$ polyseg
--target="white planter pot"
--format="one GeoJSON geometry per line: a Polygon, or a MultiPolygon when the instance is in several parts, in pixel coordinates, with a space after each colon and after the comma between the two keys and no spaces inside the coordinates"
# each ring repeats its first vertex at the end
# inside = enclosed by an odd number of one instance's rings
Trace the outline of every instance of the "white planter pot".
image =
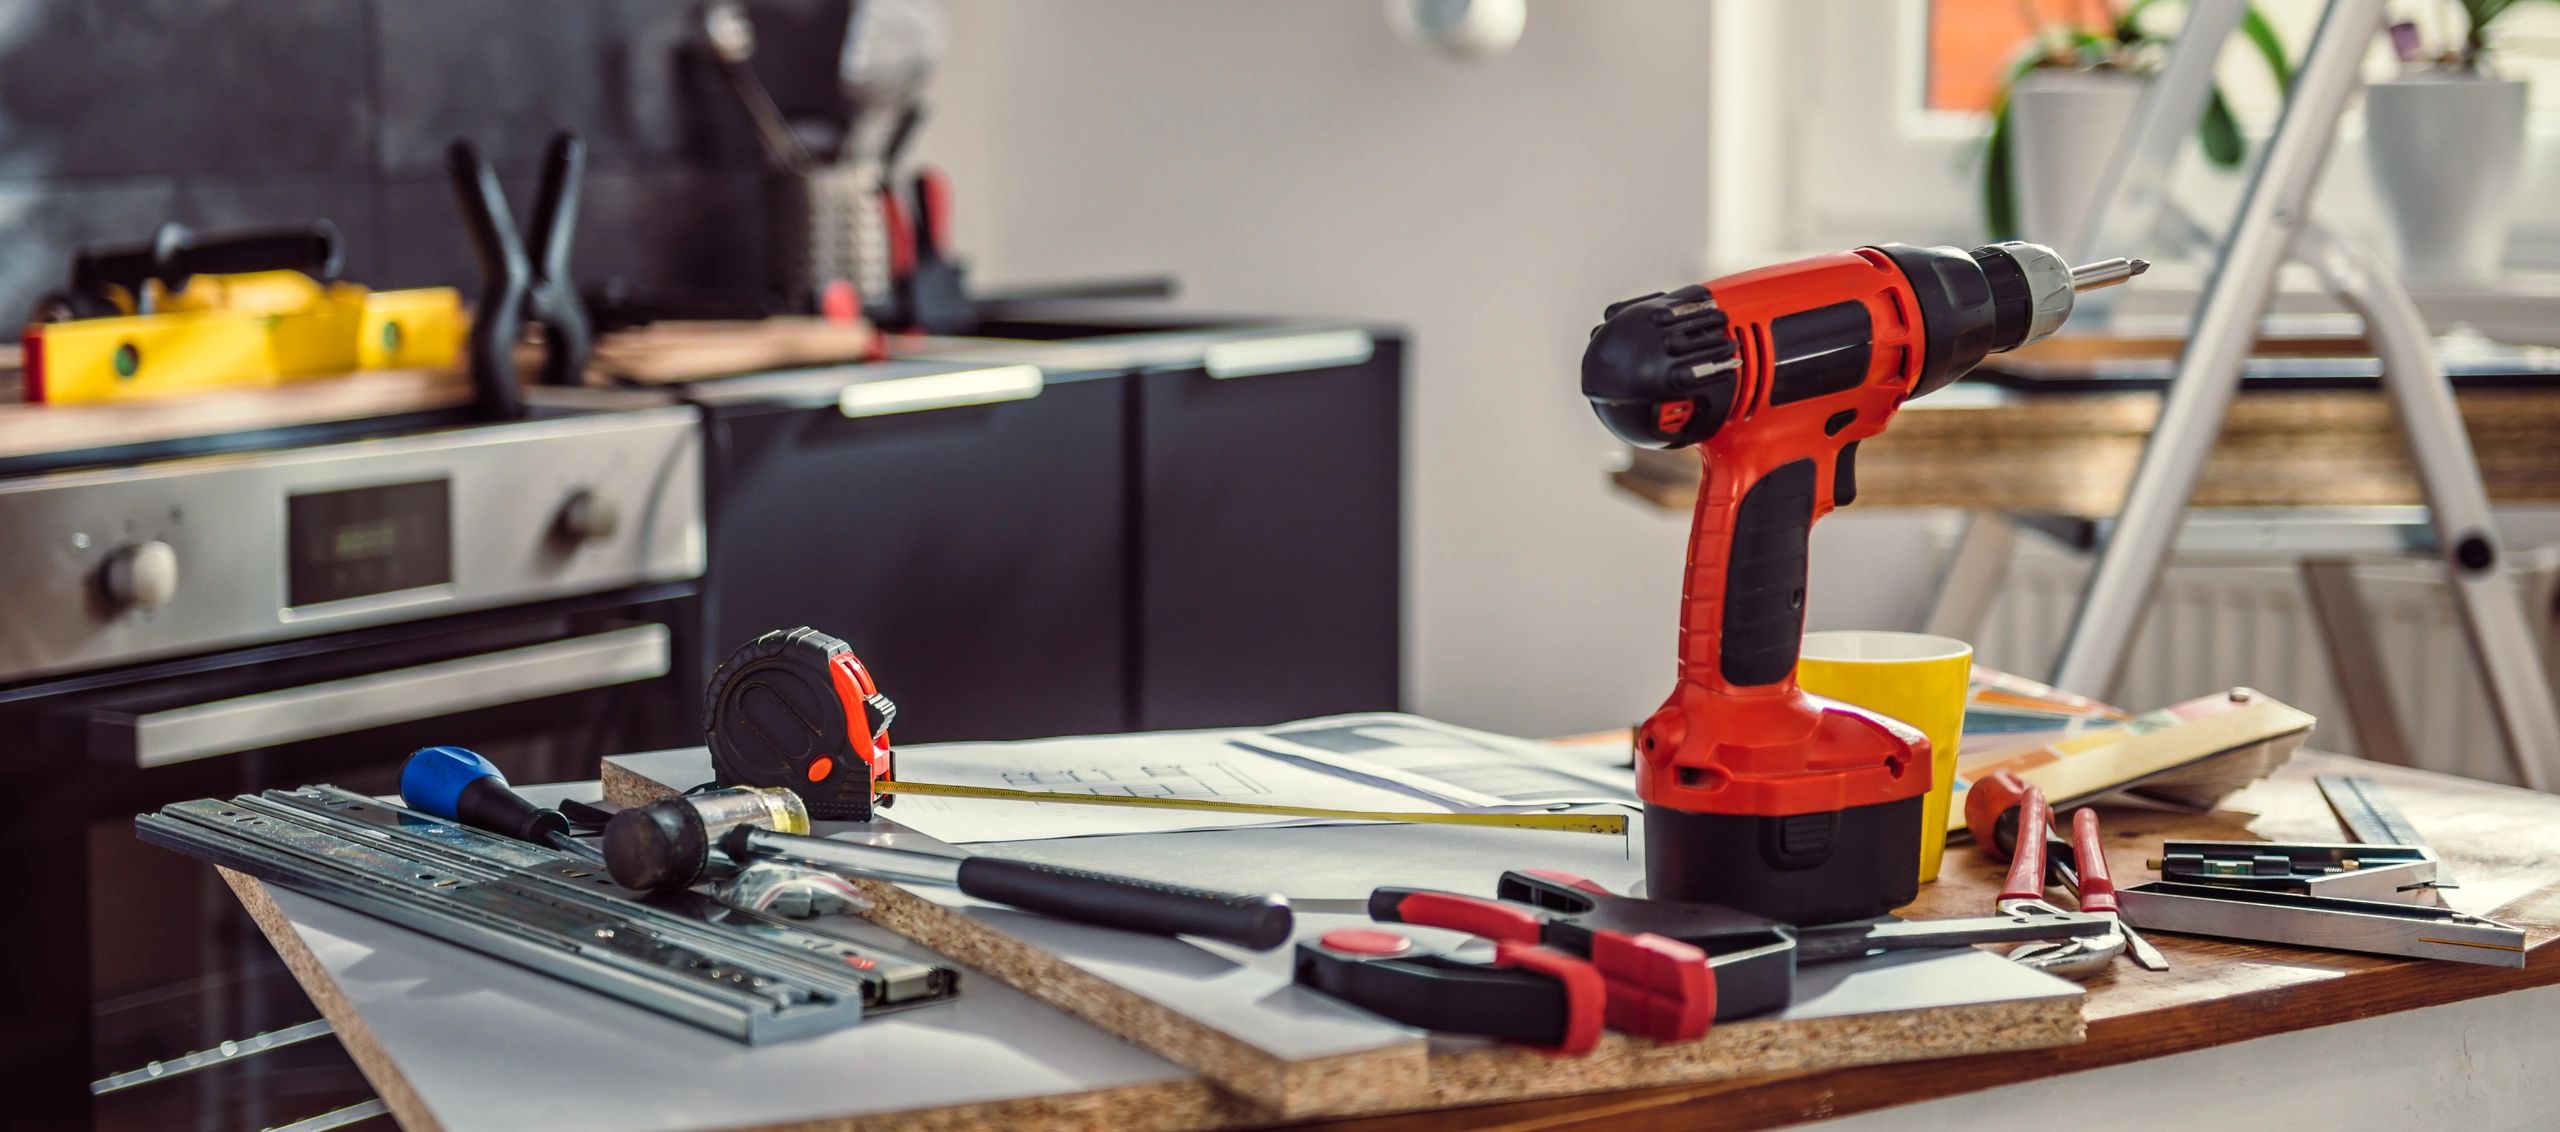
{"type": "Polygon", "coordinates": [[[2100,182],[2134,117],[2147,79],[2121,71],[2050,68],[2029,72],[2010,91],[2011,164],[2019,230],[2014,237],[2064,247],[2081,235],[2100,182]]]}
{"type": "Polygon", "coordinates": [[[2367,149],[2375,182],[2399,251],[2401,270],[2412,281],[2478,283],[2496,279],[2507,244],[2524,146],[2528,87],[2526,82],[2446,71],[2424,73],[2368,86],[2366,95],[2367,149]]]}

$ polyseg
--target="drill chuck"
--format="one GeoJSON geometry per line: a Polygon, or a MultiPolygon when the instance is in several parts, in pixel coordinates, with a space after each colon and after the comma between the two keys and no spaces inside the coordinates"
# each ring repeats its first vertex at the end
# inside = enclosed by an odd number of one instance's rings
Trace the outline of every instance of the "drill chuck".
{"type": "Polygon", "coordinates": [[[2146,271],[2149,263],[2140,259],[2115,258],[2072,267],[2050,248],[2036,244],[2012,241],[1975,249],[1969,254],[1979,265],[1994,294],[1994,319],[1998,326],[1992,352],[2002,352],[2045,339],[2060,328],[2074,310],[2076,293],[2118,284],[2146,271]]]}

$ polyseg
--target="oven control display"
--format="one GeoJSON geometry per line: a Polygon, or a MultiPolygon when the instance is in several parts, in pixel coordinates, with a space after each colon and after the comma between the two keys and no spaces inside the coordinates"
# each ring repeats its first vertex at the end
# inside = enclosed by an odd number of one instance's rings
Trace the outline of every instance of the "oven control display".
{"type": "Polygon", "coordinates": [[[296,607],[448,583],[452,580],[450,485],[446,479],[413,482],[289,496],[287,605],[296,607]]]}

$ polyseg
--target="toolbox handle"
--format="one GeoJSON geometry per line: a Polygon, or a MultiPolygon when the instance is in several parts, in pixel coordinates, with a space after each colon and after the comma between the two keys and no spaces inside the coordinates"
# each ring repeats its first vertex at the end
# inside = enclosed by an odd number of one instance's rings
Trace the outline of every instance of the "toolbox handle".
{"type": "Polygon", "coordinates": [[[1081,922],[1138,931],[1215,939],[1259,950],[1272,950],[1288,940],[1294,928],[1293,913],[1285,898],[1276,894],[1241,894],[1180,886],[1043,863],[981,856],[964,859],[957,869],[957,887],[965,894],[1081,922]]]}

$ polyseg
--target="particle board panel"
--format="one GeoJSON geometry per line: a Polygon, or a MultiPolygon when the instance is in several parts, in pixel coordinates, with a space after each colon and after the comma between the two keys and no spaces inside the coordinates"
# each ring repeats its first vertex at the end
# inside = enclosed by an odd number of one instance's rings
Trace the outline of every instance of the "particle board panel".
{"type": "MultiPolygon", "coordinates": [[[[684,1029],[505,965],[289,892],[272,894],[282,914],[261,921],[404,1123],[424,1104],[450,1129],[506,1125],[487,1116],[531,1096],[560,1114],[558,1127],[941,1128],[971,1126],[1156,1129],[1264,1125],[1277,1117],[1131,1045],[1114,1042],[975,971],[960,1003],[880,1019],[782,1060],[738,1055],[742,1047],[665,1032],[684,1029]],[[925,1107],[920,1095],[961,1091],[946,1078],[963,1064],[979,1097],[925,1107]],[[729,1106],[707,1100],[732,1093],[750,1100],[729,1106]],[[854,1068],[815,1072],[811,1062],[854,1068]]],[[[2373,774],[2463,880],[2450,902],[2524,926],[2534,947],[2524,970],[2420,962],[2154,933],[2173,969],[2156,975],[2124,964],[2089,985],[2087,1042],[1856,1067],[1813,1067],[1663,1084],[1588,1093],[1503,1099],[1486,1078],[1578,1071],[1528,1052],[1435,1041],[1430,1088],[1412,1101],[1324,1126],[1370,1130],[1488,1127],[1733,1130],[1766,1128],[2559,982],[2560,900],[2560,798],[2306,752],[2208,816],[2106,811],[2112,870],[2130,883],[2160,838],[2333,839],[2337,829],[2310,780],[2317,773],[2373,774]]],[[[2002,869],[1961,846],[1907,915],[1959,915],[1988,908],[2002,869]]],[[[1700,1046],[1810,1034],[1815,1020],[1723,1026],[1700,1046]]],[[[1093,838],[1080,847],[1087,860],[1110,860],[1095,843],[1140,840],[1093,838]]],[[[1327,830],[1269,830],[1285,839],[1327,830]]],[[[1988,1017],[1971,1026],[2022,1025],[1988,1017]]],[[[1566,1087],[1611,1088],[1588,1079],[1566,1087]]]]}
{"type": "MultiPolygon", "coordinates": [[[[1728,1023],[1695,1042],[1664,1046],[1612,1033],[1586,1058],[1553,1058],[1516,1047],[1441,1038],[1369,1015],[1290,983],[1288,950],[1264,953],[1080,925],[975,901],[953,892],[855,880],[878,905],[865,915],[873,922],[1208,1077],[1278,1119],[1430,1107],[2066,1044],[2081,1037],[2078,988],[1983,953],[1832,967],[1803,976],[1798,1004],[1782,1017],[1728,1023]]],[[[641,805],[709,778],[708,753],[692,749],[607,759],[603,786],[607,803],[641,805]]],[[[1614,843],[1584,836],[1586,858],[1538,863],[1573,869],[1621,887],[1633,883],[1635,867],[1614,843]]],[[[1300,908],[1300,936],[1367,923],[1366,917],[1300,908]]],[[[914,845],[919,835],[882,823],[834,826],[837,835],[914,845]]],[[[1152,836],[1170,858],[1207,856],[1201,833],[1152,836]]],[[[1059,850],[1138,838],[1082,838],[1005,847],[1055,861],[1059,850]]],[[[1403,860],[1373,861],[1357,890],[1402,879],[1403,860]]],[[[1501,866],[1474,857],[1467,864],[1483,873],[1470,888],[1488,892],[1501,866]]],[[[1413,930],[1428,942],[1457,943],[1456,934],[1413,930]]],[[[1331,836],[1353,835],[1353,827],[1332,827],[1331,836]]],[[[1215,835],[1235,839],[1267,831],[1215,835]]]]}

